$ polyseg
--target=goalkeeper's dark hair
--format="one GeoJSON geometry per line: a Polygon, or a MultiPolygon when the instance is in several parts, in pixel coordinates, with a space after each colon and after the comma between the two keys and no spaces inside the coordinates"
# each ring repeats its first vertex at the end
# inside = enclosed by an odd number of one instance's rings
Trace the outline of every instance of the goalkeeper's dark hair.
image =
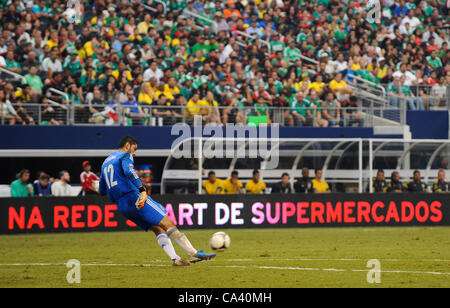
{"type": "Polygon", "coordinates": [[[120,141],[118,147],[119,149],[122,148],[128,143],[131,145],[133,145],[138,144],[137,140],[134,138],[130,136],[124,136],[120,141]]]}

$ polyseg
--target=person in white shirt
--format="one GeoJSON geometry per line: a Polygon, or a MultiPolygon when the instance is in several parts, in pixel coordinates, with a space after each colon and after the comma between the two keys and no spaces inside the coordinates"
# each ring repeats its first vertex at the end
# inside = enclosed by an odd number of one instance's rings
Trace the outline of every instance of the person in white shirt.
{"type": "Polygon", "coordinates": [[[435,38],[435,44],[440,48],[442,48],[442,44],[447,43],[447,46],[450,45],[450,38],[447,34],[446,36],[446,32],[442,30],[443,31],[437,32],[440,34],[436,34],[436,32],[433,37],[435,38]]]}
{"type": "Polygon", "coordinates": [[[437,35],[436,33],[436,29],[434,25],[430,25],[430,26],[427,31],[425,31],[422,35],[422,40],[427,43],[430,37],[435,37],[435,39],[437,35]]]}
{"type": "Polygon", "coordinates": [[[69,186],[70,179],[70,175],[68,171],[64,170],[60,172],[60,180],[52,184],[51,189],[53,197],[54,196],[71,196],[72,194],[71,190],[72,188],[70,184],[69,186]]]}
{"type": "Polygon", "coordinates": [[[58,53],[56,49],[55,49],[50,53],[50,57],[47,58],[43,61],[42,66],[43,70],[47,72],[49,70],[51,70],[53,72],[62,72],[62,65],[61,61],[56,57],[58,57],[58,53]]]}
{"type": "Polygon", "coordinates": [[[225,63],[228,58],[234,50],[233,47],[234,42],[235,44],[234,38],[230,38],[230,40],[229,44],[226,45],[221,54],[219,59],[219,63],[221,64],[225,63]]]}
{"type": "Polygon", "coordinates": [[[155,77],[159,85],[161,79],[164,77],[164,73],[157,67],[157,63],[154,61],[153,61],[150,66],[144,73],[143,77],[143,81],[146,82],[150,81],[151,78],[155,77]]]}
{"type": "Polygon", "coordinates": [[[404,17],[401,24],[403,27],[407,22],[409,25],[411,33],[412,32],[414,32],[418,25],[419,26],[421,24],[420,20],[416,17],[414,15],[414,10],[409,10],[408,12],[408,16],[404,17]]]}
{"type": "Polygon", "coordinates": [[[394,33],[396,28],[400,27],[400,26],[402,22],[402,18],[399,16],[398,16],[393,19],[395,20],[391,20],[392,23],[390,25],[388,31],[390,33],[394,33]]]}
{"type": "Polygon", "coordinates": [[[394,73],[393,72],[393,77],[396,78],[396,77],[400,78],[403,76],[405,76],[405,81],[404,85],[407,86],[411,86],[414,81],[416,80],[416,76],[411,72],[406,69],[408,67],[404,63],[400,65],[400,69],[394,73]]]}
{"type": "Polygon", "coordinates": [[[347,61],[345,61],[344,56],[341,52],[338,56],[336,61],[335,62],[335,71],[338,72],[342,72],[340,73],[347,71],[348,67],[347,61]]]}
{"type": "Polygon", "coordinates": [[[323,54],[322,59],[321,57],[321,62],[322,62],[326,63],[325,68],[325,73],[331,75],[335,74],[336,72],[335,68],[336,66],[335,62],[330,59],[328,55],[329,54],[323,54]]]}
{"type": "Polygon", "coordinates": [[[447,87],[444,82],[445,82],[445,77],[441,76],[438,82],[433,86],[431,90],[431,94],[435,101],[435,106],[440,106],[445,105],[446,100],[447,88],[447,87]]]}
{"type": "Polygon", "coordinates": [[[150,43],[145,43],[141,51],[142,56],[141,57],[142,59],[146,61],[150,61],[151,59],[155,58],[155,56],[151,47],[150,43]]]}
{"type": "Polygon", "coordinates": [[[214,33],[217,34],[221,31],[223,31],[228,32],[230,29],[229,25],[223,17],[221,12],[216,12],[214,16],[215,23],[212,24],[211,28],[214,33]]]}

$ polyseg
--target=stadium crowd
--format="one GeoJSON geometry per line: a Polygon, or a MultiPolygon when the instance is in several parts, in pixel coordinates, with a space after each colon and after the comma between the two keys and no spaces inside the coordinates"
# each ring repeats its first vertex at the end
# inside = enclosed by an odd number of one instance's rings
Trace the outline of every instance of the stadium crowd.
{"type": "Polygon", "coordinates": [[[193,0],[119,0],[80,0],[81,16],[77,14],[76,2],[40,0],[1,0],[0,5],[0,66],[25,77],[22,81],[10,80],[5,73],[0,75],[0,115],[4,124],[67,124],[68,112],[66,105],[74,106],[76,123],[99,123],[114,124],[123,118],[128,125],[152,125],[150,118],[156,118],[159,124],[169,125],[182,121],[192,121],[193,115],[201,115],[205,123],[243,123],[248,115],[265,118],[267,123],[278,120],[273,107],[280,108],[284,125],[328,126],[363,125],[355,94],[349,85],[357,81],[355,76],[386,87],[392,105],[406,104],[411,110],[422,110],[443,103],[450,83],[449,14],[448,0],[382,0],[381,20],[371,22],[366,0],[237,0],[225,1],[193,0]],[[299,55],[318,60],[318,64],[305,60],[299,55]],[[183,10],[188,10],[200,16],[184,15],[183,10]],[[68,93],[64,97],[49,88],[68,93]],[[31,103],[39,104],[37,110],[31,103]]]}

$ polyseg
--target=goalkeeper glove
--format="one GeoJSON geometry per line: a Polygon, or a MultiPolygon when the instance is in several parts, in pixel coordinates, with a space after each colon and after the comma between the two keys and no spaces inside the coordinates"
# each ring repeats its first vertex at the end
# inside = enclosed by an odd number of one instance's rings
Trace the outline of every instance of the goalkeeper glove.
{"type": "Polygon", "coordinates": [[[139,189],[140,192],[139,197],[136,203],[136,206],[137,210],[141,210],[144,206],[147,200],[147,194],[144,187],[142,185],[139,189]]]}

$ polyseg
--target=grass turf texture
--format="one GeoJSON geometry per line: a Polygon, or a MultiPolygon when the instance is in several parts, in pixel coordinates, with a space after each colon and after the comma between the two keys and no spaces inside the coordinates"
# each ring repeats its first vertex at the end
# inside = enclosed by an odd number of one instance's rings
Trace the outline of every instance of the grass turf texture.
{"type": "MultiPolygon", "coordinates": [[[[232,238],[231,248],[217,256],[216,260],[196,264],[188,268],[174,268],[156,241],[153,233],[135,232],[86,233],[0,236],[0,287],[205,287],[396,287],[450,287],[450,227],[414,227],[394,228],[373,228],[282,229],[248,230],[225,230],[232,238]],[[64,263],[70,259],[78,259],[81,263],[81,284],[68,284],[66,280],[68,269],[64,263]],[[366,278],[368,269],[366,265],[369,259],[379,259],[381,263],[381,284],[369,284],[366,278]]],[[[208,249],[209,238],[215,230],[185,231],[197,249],[208,249]]],[[[182,251],[176,246],[177,253],[182,251]]]]}

